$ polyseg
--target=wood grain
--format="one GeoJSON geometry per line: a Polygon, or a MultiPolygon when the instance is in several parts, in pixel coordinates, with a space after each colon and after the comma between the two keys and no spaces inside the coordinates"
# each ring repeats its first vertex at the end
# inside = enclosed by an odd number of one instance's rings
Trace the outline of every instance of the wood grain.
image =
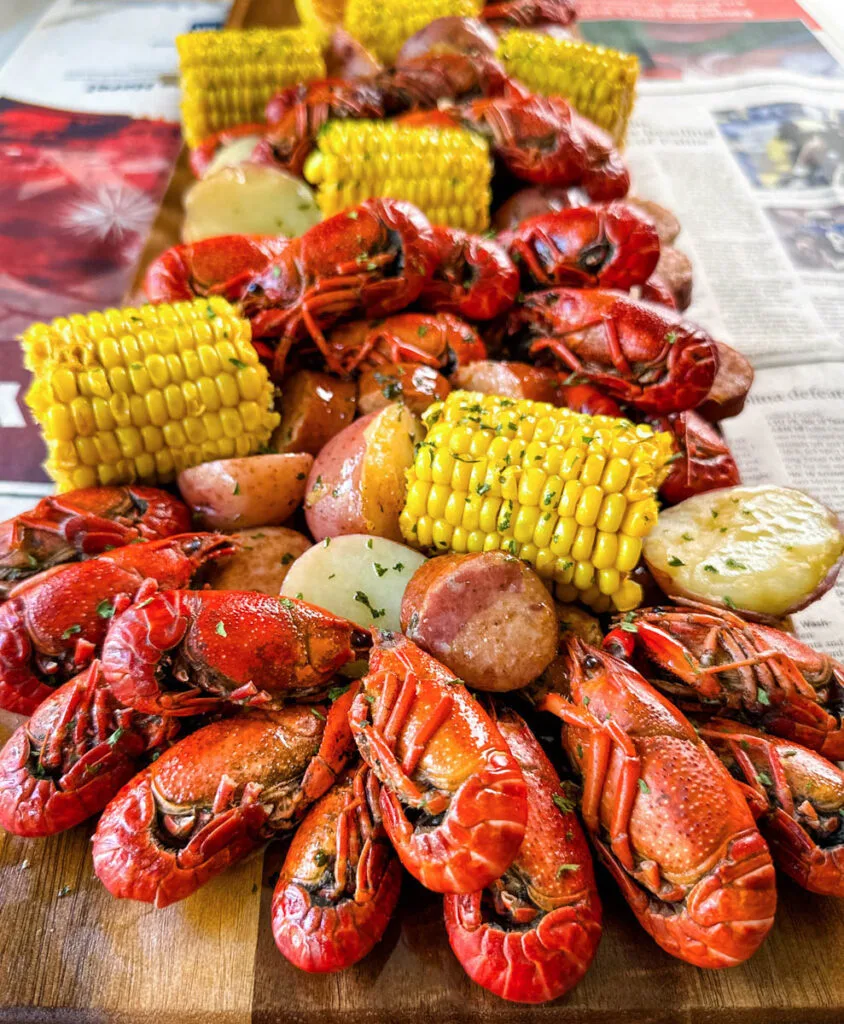
{"type": "MultiPolygon", "coordinates": [[[[317,977],[297,972],[276,952],[269,925],[270,899],[283,848],[279,843],[222,876],[188,900],[163,911],[111,899],[93,877],[87,825],[50,840],[25,841],[0,833],[0,1022],[120,1022],[148,1024],[270,1024],[279,1020],[296,1024],[404,1024],[433,1021],[443,1024],[550,1022],[577,1024],[840,1024],[844,1019],[844,974],[837,963],[844,946],[844,902],[812,896],[781,878],[778,920],[769,939],[749,964],[729,971],[706,972],[678,962],[661,951],[640,928],[605,872],[598,872],[606,919],[604,937],[592,969],[574,994],[551,1005],[533,1008],[508,1005],[470,983],[448,948],[439,899],[406,878],[401,904],[382,942],[361,965],[343,974],[317,977]]],[[[191,179],[183,154],[140,266],[177,240],[183,191],[191,179]]],[[[232,15],[234,24],[292,24],[296,18],[290,0],[237,0],[232,15]]],[[[7,737],[20,719],[0,712],[0,741],[7,737]]]]}

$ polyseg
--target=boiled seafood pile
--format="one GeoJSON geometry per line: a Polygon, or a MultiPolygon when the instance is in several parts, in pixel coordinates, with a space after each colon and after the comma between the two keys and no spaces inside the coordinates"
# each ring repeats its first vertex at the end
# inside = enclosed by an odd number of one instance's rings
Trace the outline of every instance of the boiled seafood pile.
{"type": "MultiPolygon", "coordinates": [[[[218,386],[221,403],[252,417],[248,374],[270,376],[278,401],[261,451],[239,452],[233,426],[228,457],[193,457],[205,442],[171,440],[151,483],[107,483],[94,456],[86,464],[100,485],[65,489],[0,527],[0,707],[25,717],[0,753],[0,827],[34,839],[75,827],[95,815],[93,870],[111,894],[162,908],[182,900],[271,840],[286,844],[270,915],[279,953],[305,972],[350,969],[375,947],[397,909],[404,873],[442,897],[446,940],[471,979],[504,999],[534,1004],[562,997],[583,978],[600,945],[602,921],[593,852],[648,935],[669,954],[701,968],[725,968],[746,962],[775,924],[777,869],[818,895],[844,897],[844,668],[795,636],[788,616],[832,587],[844,552],[838,518],[806,494],[776,486],[744,487],[718,422],[741,411],[753,374],[743,357],[684,316],[692,285],[669,212],[627,195],[630,176],[610,140],[564,104],[533,96],[488,56],[415,52],[412,65],[301,86],[274,98],[252,158],[302,173],[328,121],[395,116],[455,123],[484,135],[512,187],[499,195],[488,234],[437,224],[411,202],[379,194],[319,221],[296,237],[231,235],[189,242],[161,254],[146,274],[148,306],[122,314],[122,343],[155,349],[155,371],[176,373],[174,350],[192,330],[198,339],[195,391],[213,393],[212,335],[238,330],[239,394],[218,386]],[[554,134],[538,144],[537,124],[554,134]]],[[[185,434],[234,422],[211,408],[180,416],[185,434]]],[[[496,18],[513,17],[570,5],[496,4],[496,18]]],[[[42,330],[24,340],[35,370],[50,357],[42,330]]],[[[194,149],[200,170],[238,131],[194,149]]],[[[106,316],[88,326],[104,352],[111,343],[106,316]]],[[[128,424],[156,452],[155,423],[128,424]]],[[[103,423],[108,411],[80,388],[67,407],[88,400],[103,423]]]]}

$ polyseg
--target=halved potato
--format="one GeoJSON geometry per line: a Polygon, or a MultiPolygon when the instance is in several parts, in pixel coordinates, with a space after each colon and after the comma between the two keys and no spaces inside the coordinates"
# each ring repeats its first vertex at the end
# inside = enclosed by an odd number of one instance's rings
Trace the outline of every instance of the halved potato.
{"type": "Polygon", "coordinates": [[[844,548],[844,535],[835,514],[801,491],[772,485],[751,487],[737,486],[694,496],[659,514],[658,523],[644,543],[644,559],[661,588],[671,596],[680,596],[765,617],[780,617],[806,606],[826,591],[835,582],[844,548]]]}
{"type": "Polygon", "coordinates": [[[283,582],[296,560],[311,547],[311,541],[301,533],[284,527],[264,527],[242,530],[232,535],[239,545],[233,556],[212,563],[203,577],[214,590],[250,590],[273,596],[278,595],[283,582]]]}
{"type": "Polygon", "coordinates": [[[312,547],[293,563],[281,587],[284,596],[297,597],[326,609],[363,627],[375,626],[387,630],[399,630],[401,601],[410,578],[425,560],[423,555],[405,546],[383,538],[359,534],[328,538],[312,547]]]}
{"type": "Polygon", "coordinates": [[[241,136],[222,146],[215,153],[202,176],[203,178],[211,176],[225,167],[236,166],[248,161],[257,146],[261,141],[261,136],[257,134],[249,134],[241,136]]]}
{"type": "Polygon", "coordinates": [[[184,198],[185,215],[182,231],[183,242],[191,242],[210,237],[231,234],[263,234],[297,237],[322,219],[312,191],[303,181],[273,166],[254,163],[243,163],[235,166],[224,166],[213,174],[207,174],[190,188],[184,198]]]}
{"type": "Polygon", "coordinates": [[[393,404],[356,421],[334,436],[317,455],[307,483],[305,513],[309,530],[317,541],[342,534],[365,533],[400,541],[399,516],[404,505],[406,490],[405,471],[413,460],[415,443],[422,440],[425,431],[420,422],[403,406],[393,404]]]}
{"type": "Polygon", "coordinates": [[[280,524],[290,517],[303,500],[307,476],[314,458],[308,453],[268,454],[210,461],[182,471],[177,481],[182,497],[197,515],[203,527],[220,530],[237,530],[260,526],[280,524]]]}

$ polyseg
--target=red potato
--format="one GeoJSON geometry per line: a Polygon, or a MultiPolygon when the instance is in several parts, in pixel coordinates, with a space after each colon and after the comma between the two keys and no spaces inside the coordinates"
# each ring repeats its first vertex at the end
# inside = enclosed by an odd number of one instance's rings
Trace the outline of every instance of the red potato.
{"type": "Polygon", "coordinates": [[[417,363],[391,363],[365,369],[358,379],[357,407],[359,414],[365,415],[383,408],[395,401],[401,401],[413,414],[421,414],[432,402],[445,398],[452,388],[444,376],[431,367],[417,363]]]}
{"type": "Polygon", "coordinates": [[[354,36],[340,28],[335,28],[323,49],[327,77],[348,80],[366,79],[378,73],[383,68],[380,63],[354,36]]]}
{"type": "Polygon", "coordinates": [[[560,375],[548,367],[536,367],[525,363],[504,361],[482,360],[458,367],[452,375],[451,381],[455,388],[520,399],[528,399],[562,405],[561,392],[563,387],[560,375]]]}
{"type": "Polygon", "coordinates": [[[364,533],[402,542],[399,525],[399,515],[404,505],[406,488],[405,472],[414,458],[414,445],[423,439],[425,431],[420,422],[404,406],[393,404],[357,420],[329,441],[314,461],[306,487],[305,514],[310,532],[317,541],[344,534],[364,533]]]}
{"type": "Polygon", "coordinates": [[[272,596],[277,596],[293,563],[312,546],[310,540],[299,532],[283,527],[261,527],[238,532],[231,536],[238,542],[237,550],[230,557],[213,562],[203,577],[213,590],[241,590],[254,591],[272,596]]]}
{"type": "Polygon", "coordinates": [[[182,497],[198,516],[204,528],[228,531],[281,523],[289,518],[304,498],[306,480],[314,460],[310,454],[268,454],[212,461],[181,471],[177,481],[182,497]]]}
{"type": "Polygon", "coordinates": [[[407,62],[430,54],[451,53],[463,53],[469,55],[495,57],[498,41],[497,36],[489,26],[477,19],[449,16],[435,19],[408,38],[401,48],[396,58],[396,67],[401,67],[407,62]]]}
{"type": "Polygon", "coordinates": [[[716,341],[719,362],[718,370],[712,387],[704,402],[695,410],[708,421],[715,422],[738,415],[742,410],[754,378],[754,371],[748,360],[734,349],[724,343],[716,341]]]}
{"type": "Polygon", "coordinates": [[[522,189],[510,196],[494,213],[492,219],[492,228],[497,232],[513,230],[528,218],[577,206],[587,205],[589,201],[587,195],[576,188],[567,189],[548,186],[535,186],[522,189]]]}
{"type": "Polygon", "coordinates": [[[673,297],[679,310],[687,309],[692,300],[693,273],[691,261],[684,253],[670,245],[662,245],[660,255],[654,274],[667,286],[673,297]]]}
{"type": "Polygon", "coordinates": [[[538,677],[556,656],[559,632],[558,620],[553,600],[539,577],[529,566],[500,550],[467,554],[441,555],[428,560],[415,572],[405,591],[401,607],[401,626],[406,635],[476,689],[503,693],[523,687],[538,677]]]}
{"type": "Polygon", "coordinates": [[[270,441],[270,448],[279,453],[304,452],[316,455],[332,437],[353,421],[356,410],[356,390],[354,382],[325,373],[300,369],[282,382],[281,420],[270,441]]]}
{"type": "Polygon", "coordinates": [[[661,246],[669,246],[675,241],[681,230],[681,226],[675,215],[668,209],[654,202],[632,196],[625,197],[625,202],[650,218],[654,225],[658,234],[661,246]]]}

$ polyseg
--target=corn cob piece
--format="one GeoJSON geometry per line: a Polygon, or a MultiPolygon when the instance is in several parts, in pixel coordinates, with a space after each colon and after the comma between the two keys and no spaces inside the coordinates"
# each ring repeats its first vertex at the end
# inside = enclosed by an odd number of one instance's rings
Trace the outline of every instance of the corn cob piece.
{"type": "Polygon", "coordinates": [[[443,401],[432,404],[422,417],[428,430],[407,473],[408,489],[400,524],[402,534],[412,546],[435,551],[471,552],[501,549],[530,563],[546,581],[554,583],[561,601],[581,600],[596,610],[630,610],[640,603],[643,591],[629,575],[639,562],[643,539],[657,522],[656,490],[664,477],[673,449],[670,435],[617,418],[582,414],[544,403],[455,390],[443,401]]]}
{"type": "Polygon", "coordinates": [[[412,35],[432,21],[445,16],[478,17],[483,6],[482,0],[407,0],[391,0],[387,2],[376,0],[347,0],[344,18],[345,28],[386,65],[393,64],[403,43],[412,35]]]}
{"type": "Polygon", "coordinates": [[[387,197],[409,201],[423,211],[433,223],[444,224],[477,232],[488,228],[491,197],[492,164],[486,140],[465,129],[406,126],[387,121],[340,120],[329,123],[320,133],[316,148],[305,161],[304,174],[307,181],[318,186],[317,202],[324,215],[328,216],[373,197],[387,197]]]}
{"type": "Polygon", "coordinates": [[[344,0],[295,0],[295,8],[300,20],[303,25],[321,28],[328,26],[338,26],[342,24],[346,5],[344,0]]]}
{"type": "Polygon", "coordinates": [[[195,301],[109,310],[33,324],[21,337],[26,365],[35,375],[26,400],[42,429],[49,453],[45,467],[61,491],[82,487],[133,482],[166,483],[184,468],[212,459],[248,455],[267,442],[280,417],[273,411],[273,388],[251,342],[251,327],[223,298],[215,297],[195,301]]]}
{"type": "Polygon", "coordinates": [[[187,145],[193,147],[213,132],[239,124],[263,121],[267,101],[283,87],[323,77],[326,73],[318,32],[302,27],[282,29],[259,28],[188,33],[177,37],[182,95],[181,105],[183,132],[187,145]]]}
{"type": "Polygon", "coordinates": [[[536,93],[561,96],[567,99],[578,112],[608,132],[619,147],[623,144],[633,106],[638,75],[638,58],[633,55],[575,40],[556,38],[526,30],[514,29],[505,33],[499,42],[498,56],[508,73],[536,93]]]}

